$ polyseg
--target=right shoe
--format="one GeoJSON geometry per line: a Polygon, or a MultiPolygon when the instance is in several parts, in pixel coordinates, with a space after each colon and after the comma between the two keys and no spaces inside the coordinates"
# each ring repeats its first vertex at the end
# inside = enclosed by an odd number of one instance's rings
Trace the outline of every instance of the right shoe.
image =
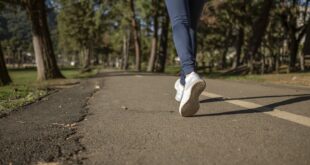
{"type": "Polygon", "coordinates": [[[185,86],[181,101],[180,103],[179,112],[182,115],[180,116],[187,117],[192,116],[198,111],[200,107],[199,102],[199,97],[200,95],[204,90],[206,86],[206,84],[204,80],[200,78],[198,74],[194,72],[190,73],[191,74],[186,75],[185,82],[185,86]]]}

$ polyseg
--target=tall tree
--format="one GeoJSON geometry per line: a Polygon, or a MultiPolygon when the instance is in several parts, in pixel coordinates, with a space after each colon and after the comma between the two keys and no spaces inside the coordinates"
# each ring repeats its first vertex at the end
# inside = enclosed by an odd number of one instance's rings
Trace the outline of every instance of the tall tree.
{"type": "MultiPolygon", "coordinates": [[[[6,85],[12,82],[7,70],[3,53],[2,49],[1,40],[3,37],[4,33],[7,33],[8,29],[7,31],[6,21],[0,16],[0,86],[6,85]]],[[[3,7],[3,5],[2,7],[0,3],[0,11],[3,7]]]]}
{"type": "Polygon", "coordinates": [[[241,65],[241,60],[242,48],[244,44],[244,37],[245,33],[244,30],[245,26],[246,4],[247,4],[246,0],[243,0],[237,9],[238,10],[240,14],[237,17],[237,18],[239,21],[239,23],[237,29],[237,35],[234,47],[235,47],[236,52],[235,59],[234,59],[232,68],[234,69],[241,65]]]}
{"type": "Polygon", "coordinates": [[[251,36],[249,41],[248,48],[246,55],[246,58],[248,62],[249,69],[249,73],[253,73],[255,56],[257,52],[261,45],[262,38],[263,38],[267,27],[269,22],[269,18],[270,12],[273,6],[273,0],[264,0],[263,2],[260,16],[254,22],[252,26],[252,36],[251,36]]]}
{"type": "Polygon", "coordinates": [[[156,72],[164,72],[165,70],[166,61],[167,57],[168,40],[169,26],[169,17],[167,12],[165,8],[163,11],[163,13],[161,27],[161,31],[159,47],[159,51],[157,60],[156,65],[156,72]]]}
{"type": "Polygon", "coordinates": [[[133,31],[134,42],[135,48],[135,53],[136,61],[135,59],[136,66],[136,70],[139,71],[141,70],[141,51],[140,36],[139,29],[140,29],[136,16],[135,5],[135,1],[133,0],[129,0],[130,9],[131,13],[131,24],[133,31]]]}
{"type": "Polygon", "coordinates": [[[4,21],[7,22],[7,30],[4,36],[2,34],[1,40],[2,38],[2,47],[5,48],[3,53],[9,58],[11,59],[9,63],[15,63],[22,64],[24,58],[24,54],[21,53],[24,52],[32,52],[33,45],[32,44],[31,26],[29,20],[27,20],[27,16],[25,11],[19,8],[17,9],[12,10],[12,9],[13,8],[9,7],[5,9],[4,9],[1,14],[4,21]]]}
{"type": "Polygon", "coordinates": [[[152,13],[153,31],[152,41],[151,46],[151,50],[148,64],[147,71],[151,72],[154,71],[155,62],[157,53],[158,37],[158,25],[159,7],[159,1],[157,0],[152,0],[152,13]]]}
{"type": "Polygon", "coordinates": [[[32,37],[35,55],[36,59],[37,71],[37,80],[41,81],[42,80],[52,79],[57,78],[64,78],[59,69],[57,65],[56,58],[54,53],[53,46],[50,36],[50,34],[47,22],[46,8],[44,0],[5,0],[6,3],[14,5],[18,5],[25,9],[30,20],[32,27],[32,37]]]}
{"type": "Polygon", "coordinates": [[[309,19],[307,27],[306,37],[303,49],[303,54],[308,55],[310,55],[310,19],[309,19]]]}
{"type": "Polygon", "coordinates": [[[3,54],[2,50],[1,41],[0,42],[0,86],[6,85],[12,82],[7,70],[3,54]]]}
{"type": "Polygon", "coordinates": [[[61,47],[65,49],[69,49],[74,50],[80,52],[82,59],[82,67],[81,71],[83,72],[92,70],[90,67],[91,63],[91,58],[93,54],[97,31],[99,29],[97,25],[95,20],[96,16],[94,8],[94,1],[82,1],[76,2],[73,0],[63,0],[59,2],[64,6],[71,6],[69,7],[63,7],[60,12],[58,16],[58,20],[59,38],[61,47]]]}
{"type": "Polygon", "coordinates": [[[283,0],[281,3],[281,7],[282,11],[281,16],[282,23],[285,30],[288,35],[288,43],[290,60],[289,65],[289,71],[295,70],[296,66],[298,51],[300,43],[306,32],[306,22],[309,22],[305,19],[307,18],[308,11],[307,11],[309,3],[309,0],[306,1],[304,13],[303,21],[304,23],[302,24],[298,23],[299,19],[302,7],[300,7],[301,3],[297,0],[291,0],[293,1],[287,0],[283,0]]]}
{"type": "Polygon", "coordinates": [[[123,58],[122,65],[122,69],[127,70],[129,66],[128,64],[129,54],[129,46],[130,36],[130,32],[128,29],[127,32],[125,30],[125,34],[123,36],[123,58]]]}
{"type": "Polygon", "coordinates": [[[303,47],[301,63],[301,70],[304,71],[305,69],[305,56],[310,56],[310,18],[308,21],[306,35],[305,41],[303,47]]]}
{"type": "Polygon", "coordinates": [[[233,65],[233,67],[234,69],[241,65],[241,59],[242,49],[244,42],[244,29],[243,27],[239,27],[238,30],[237,34],[238,32],[237,38],[235,44],[236,53],[235,58],[233,65]]]}

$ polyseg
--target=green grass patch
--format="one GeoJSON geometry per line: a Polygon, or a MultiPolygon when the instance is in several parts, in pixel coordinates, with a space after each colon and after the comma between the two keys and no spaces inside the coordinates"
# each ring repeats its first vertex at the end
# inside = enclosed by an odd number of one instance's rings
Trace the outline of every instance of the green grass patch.
{"type": "MultiPolygon", "coordinates": [[[[304,72],[288,73],[290,74],[284,73],[278,73],[280,74],[274,73],[270,73],[261,75],[261,74],[244,75],[228,74],[224,72],[226,71],[217,70],[212,71],[214,72],[204,72],[198,71],[200,74],[205,76],[205,78],[214,79],[218,79],[229,80],[246,82],[265,83],[288,85],[307,87],[310,87],[310,72],[304,72]]],[[[176,75],[178,74],[180,70],[180,66],[167,66],[165,72],[169,74],[176,75]]]]}
{"type": "Polygon", "coordinates": [[[11,110],[29,103],[36,101],[37,99],[46,95],[50,92],[48,85],[55,83],[65,84],[70,81],[69,79],[73,79],[88,78],[96,75],[99,69],[100,68],[95,68],[90,72],[80,73],[79,69],[73,68],[68,68],[60,70],[67,79],[55,81],[54,80],[42,82],[37,82],[36,79],[37,74],[35,69],[9,69],[9,73],[12,79],[13,83],[6,86],[0,87],[0,115],[8,112],[11,110]]]}
{"type": "Polygon", "coordinates": [[[220,72],[214,72],[212,73],[205,73],[205,78],[217,79],[232,80],[236,81],[251,82],[262,83],[277,84],[295,86],[306,87],[310,87],[310,72],[292,73],[286,74],[280,73],[282,74],[272,73],[267,74],[259,75],[261,74],[245,75],[230,75],[224,74],[220,72]]]}
{"type": "Polygon", "coordinates": [[[206,73],[204,74],[206,78],[215,79],[224,79],[228,80],[245,81],[254,81],[261,82],[265,81],[264,78],[260,75],[230,75],[224,74],[220,72],[214,72],[210,73],[206,73]]]}
{"type": "Polygon", "coordinates": [[[0,114],[9,112],[11,110],[24,105],[35,101],[39,98],[45,96],[47,93],[48,95],[48,90],[37,89],[37,88],[31,86],[23,85],[9,85],[11,86],[1,87],[0,90],[0,114]]]}
{"type": "Polygon", "coordinates": [[[165,71],[165,73],[175,75],[179,73],[180,71],[180,66],[166,66],[165,71]]]}
{"type": "MultiPolygon", "coordinates": [[[[216,72],[206,73],[199,73],[207,78],[216,79],[220,79],[237,80],[248,80],[259,81],[263,81],[263,79],[258,75],[228,75],[221,73],[223,72],[215,71],[216,72]]],[[[169,74],[176,75],[180,72],[180,66],[167,66],[165,70],[165,73],[169,74]]]]}

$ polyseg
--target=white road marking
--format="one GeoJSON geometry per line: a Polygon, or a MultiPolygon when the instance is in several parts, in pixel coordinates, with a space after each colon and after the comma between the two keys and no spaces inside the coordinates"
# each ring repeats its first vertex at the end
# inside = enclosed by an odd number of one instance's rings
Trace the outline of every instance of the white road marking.
{"type": "MultiPolygon", "coordinates": [[[[303,125],[309,127],[310,127],[310,118],[308,117],[303,116],[279,110],[280,109],[274,109],[266,107],[263,106],[255,103],[239,100],[226,100],[224,99],[224,101],[241,107],[249,109],[254,109],[263,113],[266,114],[279,118],[286,120],[303,125]]],[[[224,97],[220,95],[204,91],[204,92],[201,94],[210,98],[224,98],[224,97]]]]}

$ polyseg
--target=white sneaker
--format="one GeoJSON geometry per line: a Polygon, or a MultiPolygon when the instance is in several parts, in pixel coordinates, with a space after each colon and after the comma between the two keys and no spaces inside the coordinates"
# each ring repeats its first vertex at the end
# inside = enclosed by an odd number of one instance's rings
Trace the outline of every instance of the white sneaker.
{"type": "Polygon", "coordinates": [[[186,117],[194,115],[199,109],[200,105],[199,104],[199,97],[200,95],[204,90],[206,86],[206,85],[205,81],[201,79],[197,73],[193,72],[189,74],[188,74],[185,79],[185,86],[182,98],[180,103],[179,112],[181,115],[182,116],[186,117]]]}
{"type": "Polygon", "coordinates": [[[174,87],[176,91],[175,100],[179,102],[181,101],[184,89],[184,87],[181,83],[179,78],[175,83],[174,87]]]}

